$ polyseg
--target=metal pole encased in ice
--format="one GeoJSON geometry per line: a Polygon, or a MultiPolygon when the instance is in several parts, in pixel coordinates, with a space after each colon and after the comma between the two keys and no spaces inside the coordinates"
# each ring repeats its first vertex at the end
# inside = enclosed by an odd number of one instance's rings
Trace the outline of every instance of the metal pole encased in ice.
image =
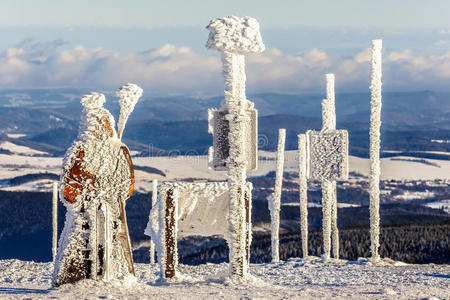
{"type": "Polygon", "coordinates": [[[277,156],[277,163],[276,172],[275,187],[273,196],[269,198],[269,207],[271,215],[271,238],[272,258],[272,262],[280,262],[279,253],[279,238],[280,216],[281,202],[282,184],[283,178],[284,160],[284,156],[286,133],[286,129],[279,129],[278,141],[277,156]]]}
{"type": "Polygon", "coordinates": [[[225,79],[225,98],[224,105],[228,112],[226,118],[229,122],[229,158],[227,162],[229,193],[229,236],[230,250],[229,255],[230,265],[229,270],[230,276],[246,277],[248,270],[245,249],[245,220],[244,195],[246,180],[246,145],[245,141],[247,125],[250,119],[246,112],[247,101],[245,93],[245,53],[252,52],[263,52],[264,46],[259,31],[259,24],[255,19],[247,17],[241,18],[232,16],[212,20],[207,28],[210,32],[206,47],[210,49],[215,49],[222,52],[223,72],[225,79]]]}
{"type": "Polygon", "coordinates": [[[302,252],[304,258],[308,256],[308,218],[307,195],[307,166],[306,135],[304,134],[299,134],[298,137],[299,164],[299,187],[300,209],[301,238],[302,242],[302,252]]]}
{"type": "Polygon", "coordinates": [[[381,93],[382,81],[381,83],[382,69],[382,40],[372,40],[372,70],[370,90],[371,90],[371,105],[370,128],[370,180],[369,185],[370,207],[370,223],[371,245],[371,252],[372,258],[376,260],[379,259],[379,255],[378,251],[379,245],[380,221],[379,210],[380,194],[379,185],[381,169],[380,166],[380,138],[381,116],[382,97],[381,93]]]}
{"type": "MultiPolygon", "coordinates": [[[[152,190],[151,207],[150,212],[155,206],[157,201],[158,191],[157,189],[158,185],[158,181],[157,179],[153,179],[152,184],[152,190]]],[[[150,259],[150,264],[154,264],[155,262],[155,244],[153,240],[151,240],[150,243],[149,255],[150,259]]],[[[149,220],[153,220],[152,216],[150,214],[149,219],[149,220]]]]}
{"type": "MultiPolygon", "coordinates": [[[[336,208],[336,185],[334,181],[324,180],[322,183],[322,204],[323,220],[322,224],[323,228],[323,237],[324,251],[323,256],[324,260],[328,260],[330,258],[331,246],[331,236],[333,231],[334,249],[337,249],[336,242],[338,236],[337,227],[332,225],[337,223],[331,219],[336,214],[332,213],[334,205],[336,208]]],[[[322,101],[322,128],[321,132],[331,131],[336,129],[335,100],[335,95],[334,86],[335,78],[334,74],[326,74],[326,92],[327,98],[322,101]]]]}
{"type": "Polygon", "coordinates": [[[54,263],[56,261],[55,260],[57,252],[57,246],[58,226],[57,218],[58,200],[58,182],[54,181],[53,183],[52,198],[52,226],[53,230],[52,239],[52,259],[54,263]]]}

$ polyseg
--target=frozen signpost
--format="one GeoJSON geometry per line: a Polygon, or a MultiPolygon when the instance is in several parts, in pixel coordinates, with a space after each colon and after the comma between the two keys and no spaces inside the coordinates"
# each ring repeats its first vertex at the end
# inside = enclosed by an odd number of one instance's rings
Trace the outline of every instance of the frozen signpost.
{"type": "Polygon", "coordinates": [[[245,221],[245,204],[244,193],[246,186],[246,172],[250,169],[256,169],[257,154],[256,113],[251,102],[246,99],[245,90],[245,54],[249,52],[261,52],[265,49],[259,30],[259,24],[255,19],[248,17],[239,18],[233,16],[211,20],[207,28],[210,32],[206,47],[222,52],[223,72],[225,79],[225,99],[220,110],[210,111],[214,138],[214,150],[210,156],[212,160],[212,167],[217,170],[228,170],[229,200],[229,216],[228,220],[229,226],[230,266],[229,271],[231,276],[246,277],[248,269],[245,242],[246,238],[245,221]]]}
{"type": "Polygon", "coordinates": [[[320,132],[309,130],[306,135],[307,137],[307,173],[309,179],[322,181],[322,201],[323,223],[324,260],[330,259],[331,241],[331,232],[333,231],[333,239],[334,257],[338,259],[338,251],[337,212],[336,185],[335,181],[340,180],[346,180],[348,177],[348,132],[345,130],[336,130],[336,123],[334,93],[334,74],[327,74],[327,99],[322,100],[322,118],[323,126],[320,132]]]}

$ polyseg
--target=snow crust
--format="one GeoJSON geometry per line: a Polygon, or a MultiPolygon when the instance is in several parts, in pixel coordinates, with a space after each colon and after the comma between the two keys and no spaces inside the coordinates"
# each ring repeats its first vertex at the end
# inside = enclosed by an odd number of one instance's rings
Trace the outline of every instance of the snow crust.
{"type": "Polygon", "coordinates": [[[371,95],[370,136],[370,174],[369,185],[370,207],[370,222],[371,244],[371,254],[374,259],[378,259],[379,237],[380,231],[379,227],[380,221],[379,211],[380,193],[379,185],[381,169],[380,166],[380,150],[381,136],[380,132],[381,122],[381,113],[382,99],[381,90],[382,84],[381,80],[382,72],[382,40],[372,40],[372,57],[371,61],[372,65],[371,86],[370,84],[371,95]]]}
{"type": "Polygon", "coordinates": [[[143,91],[140,87],[135,84],[130,83],[124,86],[123,86],[118,90],[116,91],[116,95],[119,96],[120,114],[118,124],[117,123],[118,129],[118,136],[120,140],[126,123],[131,113],[134,109],[137,102],[142,95],[143,91]]]}
{"type": "Polygon", "coordinates": [[[227,279],[227,264],[207,264],[196,266],[179,265],[180,271],[185,275],[183,279],[171,283],[159,281],[158,265],[136,264],[136,280],[118,280],[111,282],[88,280],[55,288],[51,286],[52,263],[38,263],[15,260],[0,260],[0,299],[50,299],[54,298],[65,299],[224,299],[378,299],[448,299],[448,277],[450,265],[410,265],[388,260],[382,260],[376,264],[368,260],[350,261],[340,260],[323,263],[321,259],[313,257],[306,259],[289,259],[286,263],[251,265],[249,280],[242,282],[234,282],[227,279]]]}
{"type": "Polygon", "coordinates": [[[246,16],[242,18],[234,16],[230,16],[222,18],[218,18],[211,20],[209,24],[206,28],[210,31],[206,47],[210,49],[214,49],[223,52],[230,52],[239,54],[243,54],[249,52],[254,52],[258,53],[263,52],[265,48],[259,30],[260,26],[256,19],[246,16]]]}

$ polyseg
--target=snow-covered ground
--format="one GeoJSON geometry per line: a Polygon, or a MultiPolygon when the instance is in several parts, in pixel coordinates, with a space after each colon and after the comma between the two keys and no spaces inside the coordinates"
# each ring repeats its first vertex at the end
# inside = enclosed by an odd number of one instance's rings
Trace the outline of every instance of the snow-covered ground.
{"type": "Polygon", "coordinates": [[[197,266],[180,265],[181,278],[170,282],[162,282],[158,280],[158,265],[136,264],[137,281],[107,283],[88,280],[55,288],[51,288],[51,273],[53,267],[51,263],[38,263],[15,260],[0,260],[0,299],[7,299],[167,299],[349,299],[450,299],[450,265],[410,265],[386,260],[376,266],[366,260],[351,262],[342,260],[323,263],[318,257],[309,259],[291,259],[285,262],[273,264],[250,265],[251,278],[243,283],[233,282],[226,278],[228,264],[208,264],[197,266]]]}
{"type": "Polygon", "coordinates": [[[445,211],[450,214],[450,199],[444,199],[446,200],[441,200],[439,201],[426,203],[425,206],[427,206],[431,208],[437,209],[441,209],[441,208],[445,211]]]}
{"type": "MultiPolygon", "coordinates": [[[[159,169],[165,173],[166,177],[138,170],[136,170],[136,189],[140,192],[147,192],[151,190],[153,178],[161,181],[192,178],[216,180],[226,180],[226,172],[209,170],[206,156],[149,157],[141,157],[137,156],[133,158],[133,163],[138,166],[147,166],[159,169]]],[[[426,159],[433,164],[426,164],[411,160],[407,157],[381,158],[381,179],[412,180],[450,179],[450,161],[426,159]]],[[[50,172],[59,175],[62,162],[62,158],[52,157],[0,154],[0,180],[31,173],[50,172]]],[[[258,171],[250,172],[249,176],[261,176],[276,169],[276,152],[259,151],[258,171]]],[[[369,172],[369,160],[367,159],[349,156],[349,171],[368,176],[369,172]]],[[[285,163],[284,168],[285,172],[298,172],[298,162],[297,151],[285,151],[285,163]]],[[[30,185],[24,186],[22,190],[29,190],[30,185]]],[[[20,186],[14,190],[21,190],[20,186]]]]}
{"type": "Polygon", "coordinates": [[[11,152],[16,154],[27,155],[48,155],[48,153],[46,152],[40,151],[24,146],[17,145],[8,141],[3,141],[5,142],[0,143],[0,148],[11,152]]]}

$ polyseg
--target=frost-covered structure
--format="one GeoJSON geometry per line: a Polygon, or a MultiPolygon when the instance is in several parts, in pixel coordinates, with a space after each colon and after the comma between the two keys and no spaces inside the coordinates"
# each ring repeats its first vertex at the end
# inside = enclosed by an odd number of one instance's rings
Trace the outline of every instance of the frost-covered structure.
{"type": "Polygon", "coordinates": [[[322,100],[322,129],[320,132],[308,130],[306,134],[307,142],[307,169],[308,179],[322,181],[323,242],[324,246],[323,258],[327,261],[330,257],[331,247],[331,238],[333,233],[333,241],[334,257],[338,259],[339,251],[339,238],[337,224],[337,213],[336,180],[346,180],[348,177],[348,132],[345,130],[336,130],[335,100],[334,89],[334,74],[326,74],[326,81],[327,99],[322,100]]]}
{"type": "MultiPolygon", "coordinates": [[[[78,136],[66,153],[63,164],[60,186],[60,197],[67,210],[64,229],[60,238],[53,277],[53,282],[55,286],[67,283],[72,283],[86,278],[107,280],[125,278],[134,274],[134,268],[125,212],[125,202],[134,190],[134,170],[130,154],[127,147],[119,139],[115,129],[115,122],[113,116],[103,106],[105,99],[103,94],[93,93],[82,97],[81,102],[84,108],[82,114],[78,136]]],[[[118,93],[122,110],[120,119],[126,119],[142,93],[141,89],[135,85],[129,84],[121,89],[118,93]]],[[[124,120],[120,129],[123,132],[124,120]]]]}
{"type": "Polygon", "coordinates": [[[262,52],[265,48],[259,32],[259,24],[255,19],[248,17],[239,18],[233,16],[211,20],[207,28],[210,32],[206,47],[222,52],[223,72],[225,79],[225,100],[221,107],[228,112],[225,117],[229,124],[229,155],[226,164],[228,171],[229,207],[228,225],[230,253],[230,266],[229,271],[231,276],[245,277],[248,272],[248,268],[245,241],[245,201],[244,192],[246,183],[247,161],[246,138],[250,120],[247,110],[253,105],[246,99],[245,90],[245,54],[249,52],[262,52]]]}
{"type": "Polygon", "coordinates": [[[272,262],[279,262],[279,233],[280,219],[281,199],[282,187],[284,164],[284,156],[286,133],[286,129],[279,129],[278,141],[277,156],[277,163],[275,184],[274,193],[268,197],[268,201],[271,218],[271,240],[272,258],[272,262]]]}
{"type": "Polygon", "coordinates": [[[300,221],[301,229],[302,251],[303,257],[308,257],[308,218],[307,195],[307,166],[306,168],[307,163],[306,134],[298,134],[299,168],[299,186],[300,208],[300,221]]]}
{"type": "MultiPolygon", "coordinates": [[[[157,179],[153,179],[152,184],[152,190],[151,207],[152,209],[156,206],[158,194],[158,181],[157,179]]],[[[151,239],[150,244],[149,254],[150,260],[150,264],[154,264],[155,262],[155,244],[153,239],[151,239]]],[[[150,220],[152,219],[151,214],[150,212],[149,219],[150,220]]]]}
{"type": "MultiPolygon", "coordinates": [[[[177,249],[177,239],[191,235],[202,236],[221,235],[230,243],[230,234],[228,228],[228,215],[229,207],[228,182],[179,182],[164,182],[160,184],[157,202],[152,208],[147,226],[143,234],[149,235],[155,244],[162,277],[167,278],[176,277],[178,260],[177,249]]],[[[247,182],[244,192],[245,202],[247,209],[245,213],[245,247],[247,262],[249,253],[251,240],[251,223],[250,216],[251,194],[252,184],[247,182]]]]}
{"type": "Polygon", "coordinates": [[[372,70],[370,90],[371,90],[371,105],[370,128],[370,180],[369,185],[370,207],[370,222],[371,244],[371,252],[373,260],[379,259],[378,249],[379,247],[379,235],[380,231],[379,226],[380,221],[379,210],[379,194],[380,196],[379,184],[381,171],[380,164],[380,138],[381,116],[382,97],[381,93],[382,81],[381,83],[382,69],[382,40],[372,40],[372,70]]]}

